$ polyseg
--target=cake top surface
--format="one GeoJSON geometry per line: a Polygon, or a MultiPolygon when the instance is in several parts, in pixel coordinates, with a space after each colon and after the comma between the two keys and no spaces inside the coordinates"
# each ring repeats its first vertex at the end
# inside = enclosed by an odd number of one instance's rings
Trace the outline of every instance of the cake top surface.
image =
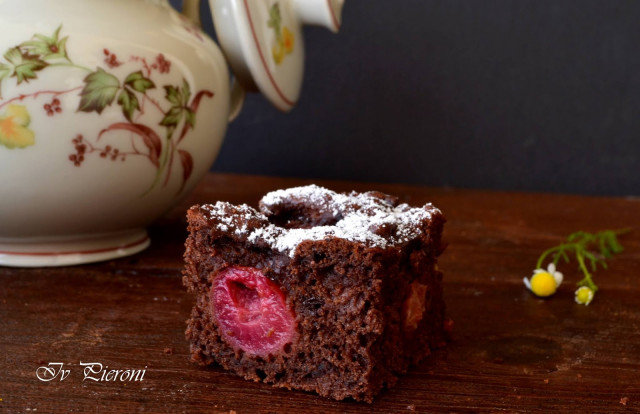
{"type": "Polygon", "coordinates": [[[293,257],[298,245],[304,241],[316,241],[331,238],[339,238],[364,244],[370,247],[386,248],[403,244],[415,239],[425,232],[428,224],[434,214],[442,214],[430,203],[421,208],[413,208],[406,204],[399,204],[396,198],[376,192],[342,194],[316,185],[309,185],[270,192],[264,196],[260,202],[260,211],[246,205],[235,205],[225,202],[220,202],[201,206],[202,211],[212,220],[219,231],[232,233],[253,243],[264,242],[274,249],[293,257]]]}

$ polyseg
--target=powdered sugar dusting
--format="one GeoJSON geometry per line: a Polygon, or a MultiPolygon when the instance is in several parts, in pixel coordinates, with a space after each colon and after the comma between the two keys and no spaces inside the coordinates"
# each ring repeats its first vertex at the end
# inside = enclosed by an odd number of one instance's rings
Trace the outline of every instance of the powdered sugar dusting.
{"type": "Polygon", "coordinates": [[[232,228],[236,236],[245,237],[250,243],[265,242],[274,249],[294,257],[297,246],[302,242],[308,240],[315,241],[334,237],[362,243],[368,246],[384,248],[408,242],[416,238],[425,230],[424,223],[440,210],[429,204],[421,208],[412,208],[406,204],[398,204],[378,193],[358,193],[342,194],[314,185],[310,185],[271,192],[265,195],[260,202],[260,212],[246,205],[236,206],[223,202],[202,206],[217,223],[215,224],[220,231],[227,232],[232,228]],[[289,206],[308,208],[334,218],[335,224],[318,226],[307,228],[284,228],[269,222],[268,217],[273,215],[277,207],[289,206]]]}

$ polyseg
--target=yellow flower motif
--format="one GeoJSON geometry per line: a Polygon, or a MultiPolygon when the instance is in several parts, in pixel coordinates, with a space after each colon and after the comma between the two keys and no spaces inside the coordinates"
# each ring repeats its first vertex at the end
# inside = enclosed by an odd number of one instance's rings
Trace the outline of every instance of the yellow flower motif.
{"type": "Polygon", "coordinates": [[[28,128],[30,121],[30,116],[25,106],[12,104],[8,106],[5,114],[0,115],[0,143],[8,148],[24,148],[35,144],[35,135],[33,131],[28,128]]]}
{"type": "Polygon", "coordinates": [[[294,36],[292,32],[286,27],[284,27],[282,32],[282,36],[284,48],[285,52],[288,54],[292,53],[294,48],[294,36]]]}
{"type": "Polygon", "coordinates": [[[593,299],[594,295],[594,291],[590,288],[586,286],[585,286],[578,288],[575,292],[575,299],[576,303],[581,304],[588,306],[591,302],[593,299]]]}
{"type": "Polygon", "coordinates": [[[284,47],[282,43],[276,42],[276,43],[272,48],[272,52],[273,58],[276,64],[280,64],[284,58],[285,54],[285,52],[284,47]]]}
{"type": "Polygon", "coordinates": [[[526,278],[523,279],[525,286],[536,295],[540,297],[547,297],[553,295],[562,282],[563,278],[562,273],[558,272],[554,264],[550,263],[548,266],[546,271],[542,269],[535,269],[533,275],[530,280],[526,278]]]}
{"type": "Polygon", "coordinates": [[[294,34],[285,26],[279,36],[277,36],[272,47],[272,55],[275,63],[279,65],[284,59],[286,55],[290,54],[294,51],[295,39],[294,34]]]}

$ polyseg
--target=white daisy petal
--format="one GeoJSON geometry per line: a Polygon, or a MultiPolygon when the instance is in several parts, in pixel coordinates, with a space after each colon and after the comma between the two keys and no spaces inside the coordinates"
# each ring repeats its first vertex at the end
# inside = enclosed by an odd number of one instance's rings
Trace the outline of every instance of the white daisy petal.
{"type": "Polygon", "coordinates": [[[531,289],[530,281],[526,278],[526,277],[524,278],[523,279],[524,284],[530,291],[531,289]]]}
{"type": "Polygon", "coordinates": [[[555,271],[557,272],[553,273],[553,276],[556,281],[557,286],[560,286],[563,280],[563,274],[560,272],[555,271]]]}
{"type": "Polygon", "coordinates": [[[551,274],[553,275],[556,270],[556,267],[554,263],[552,262],[548,264],[547,271],[551,274]]]}
{"type": "Polygon", "coordinates": [[[535,274],[547,272],[543,269],[536,269],[532,272],[535,274]]]}

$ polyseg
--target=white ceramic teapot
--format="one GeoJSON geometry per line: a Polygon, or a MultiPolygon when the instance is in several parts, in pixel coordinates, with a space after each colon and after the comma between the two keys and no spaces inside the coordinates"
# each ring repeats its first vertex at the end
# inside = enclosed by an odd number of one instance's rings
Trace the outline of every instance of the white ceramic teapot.
{"type": "Polygon", "coordinates": [[[136,253],[150,244],[144,227],[182,199],[208,170],[215,159],[230,120],[238,113],[246,90],[259,90],[281,110],[290,110],[298,100],[302,81],[304,52],[301,27],[302,23],[321,24],[338,31],[343,0],[210,0],[216,30],[225,54],[197,26],[199,0],[185,0],[184,16],[173,10],[166,0],[0,0],[0,266],[48,266],[77,264],[109,259],[136,253]],[[237,81],[231,86],[228,63],[237,81]]]}

